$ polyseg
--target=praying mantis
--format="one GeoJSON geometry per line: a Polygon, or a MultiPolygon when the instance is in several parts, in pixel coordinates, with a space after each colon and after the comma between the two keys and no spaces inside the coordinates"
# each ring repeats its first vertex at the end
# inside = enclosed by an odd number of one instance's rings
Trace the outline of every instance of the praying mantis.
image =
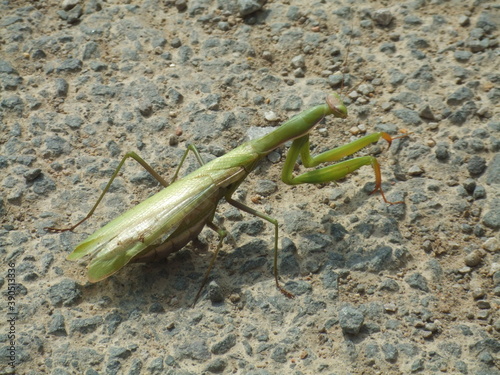
{"type": "Polygon", "coordinates": [[[215,224],[213,220],[218,203],[224,198],[231,205],[243,211],[261,218],[274,226],[274,259],[273,264],[275,284],[279,291],[290,299],[294,295],[280,285],[278,271],[278,221],[232,198],[233,193],[265,156],[289,141],[293,141],[285,160],[281,177],[282,181],[289,185],[308,184],[319,184],[338,180],[365,165],[371,165],[375,174],[375,191],[379,192],[386,203],[391,204],[403,202],[388,202],[383,191],[380,166],[375,156],[361,156],[294,176],[293,171],[299,155],[305,167],[312,168],[326,162],[335,162],[351,155],[382,138],[390,144],[395,139],[406,135],[394,137],[384,132],[373,133],[347,144],[327,151],[315,156],[310,155],[309,132],[325,117],[331,115],[337,118],[347,118],[347,109],[337,92],[327,96],[325,103],[303,111],[263,137],[247,142],[206,164],[194,145],[188,145],[170,185],[133,151],[124,156],[95,204],[85,218],[69,228],[61,229],[49,227],[45,229],[54,232],[72,231],[92,215],[127,159],[133,158],[158,180],[165,188],[110,222],[78,244],[68,258],[73,261],[90,254],[91,260],[88,266],[88,279],[92,282],[103,280],[118,271],[130,262],[151,262],[175,252],[197,237],[205,225],[218,233],[219,240],[195,300],[197,300],[210,273],[227,232],[215,224]],[[183,178],[177,179],[181,167],[191,150],[201,166],[183,178]]]}

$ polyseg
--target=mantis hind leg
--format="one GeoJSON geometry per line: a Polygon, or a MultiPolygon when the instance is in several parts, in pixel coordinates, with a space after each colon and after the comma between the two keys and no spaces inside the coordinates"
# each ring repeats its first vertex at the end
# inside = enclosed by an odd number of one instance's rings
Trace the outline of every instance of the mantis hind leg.
{"type": "Polygon", "coordinates": [[[228,234],[226,230],[220,228],[211,221],[206,223],[207,226],[219,234],[219,241],[216,249],[211,259],[209,266],[205,272],[202,283],[198,291],[193,303],[193,307],[194,307],[199,298],[204,287],[205,286],[218,254],[222,246],[224,238],[226,238],[228,234]]]}
{"type": "Polygon", "coordinates": [[[373,192],[379,191],[384,201],[389,204],[398,204],[404,202],[391,202],[387,200],[382,189],[382,180],[381,176],[380,165],[374,156],[363,156],[344,161],[339,163],[303,173],[297,176],[293,176],[293,169],[299,153],[305,167],[315,167],[322,163],[327,162],[337,161],[358,151],[372,143],[376,142],[381,138],[385,139],[390,145],[393,140],[399,138],[406,137],[407,133],[397,137],[393,137],[384,132],[378,132],[361,138],[346,145],[327,151],[315,156],[310,156],[308,134],[293,141],[292,145],[287,155],[282,173],[282,180],[286,183],[292,185],[307,183],[322,183],[329,182],[341,179],[356,170],[365,165],[371,165],[375,174],[375,188],[373,192]]]}
{"type": "MultiPolygon", "coordinates": [[[[46,227],[45,230],[52,232],[59,232],[72,231],[93,215],[94,212],[102,200],[104,196],[108,191],[112,183],[118,174],[127,159],[131,158],[135,160],[159,182],[164,187],[170,186],[147,162],[134,152],[127,152],[124,156],[117,167],[97,201],[85,217],[74,225],[67,228],[62,228],[46,227]]],[[[194,153],[201,166],[205,164],[199,152],[194,145],[188,145],[186,150],[173,177],[172,182],[176,180],[179,172],[190,150],[194,153]]]]}
{"type": "Polygon", "coordinates": [[[159,182],[162,186],[166,187],[169,185],[151,166],[138,155],[134,152],[127,152],[120,162],[97,201],[90,211],[85,217],[74,225],[70,227],[66,228],[59,228],[47,227],[43,229],[53,232],[59,232],[72,231],[81,224],[93,215],[94,211],[102,200],[104,196],[108,191],[112,183],[118,174],[127,159],[131,158],[135,160],[159,182]]]}

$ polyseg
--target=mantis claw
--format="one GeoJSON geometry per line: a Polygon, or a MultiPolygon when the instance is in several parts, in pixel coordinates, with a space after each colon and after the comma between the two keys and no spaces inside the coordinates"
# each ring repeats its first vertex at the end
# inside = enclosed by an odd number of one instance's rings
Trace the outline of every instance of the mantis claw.
{"type": "Polygon", "coordinates": [[[382,189],[381,185],[376,185],[375,189],[369,194],[371,195],[379,191],[385,203],[388,204],[392,205],[397,204],[404,204],[404,201],[400,201],[392,202],[386,199],[385,195],[382,189]]]}
{"type": "Polygon", "coordinates": [[[279,285],[277,285],[278,290],[286,297],[290,299],[294,299],[295,297],[295,295],[289,292],[279,285]]]}

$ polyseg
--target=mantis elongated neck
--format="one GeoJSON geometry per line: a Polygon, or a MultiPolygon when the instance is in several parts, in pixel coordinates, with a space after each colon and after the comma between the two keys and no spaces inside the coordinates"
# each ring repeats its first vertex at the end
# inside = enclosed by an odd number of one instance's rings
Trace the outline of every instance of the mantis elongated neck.
{"type": "Polygon", "coordinates": [[[334,93],[327,97],[326,103],[304,111],[283,124],[278,128],[270,133],[259,139],[252,141],[252,145],[255,151],[259,153],[265,154],[269,153],[286,142],[301,137],[310,132],[313,127],[326,116],[333,114],[336,117],[344,118],[347,117],[347,110],[338,94],[334,93]]]}

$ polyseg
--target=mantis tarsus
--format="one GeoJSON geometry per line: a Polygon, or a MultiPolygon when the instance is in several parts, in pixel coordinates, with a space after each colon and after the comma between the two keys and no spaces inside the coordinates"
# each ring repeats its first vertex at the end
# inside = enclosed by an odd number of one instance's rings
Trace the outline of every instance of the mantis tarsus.
{"type": "Polygon", "coordinates": [[[381,186],[381,174],[379,164],[374,156],[362,156],[306,172],[297,176],[292,175],[299,154],[305,167],[310,168],[325,162],[338,161],[383,138],[390,144],[395,138],[384,132],[373,133],[347,144],[327,151],[315,156],[309,155],[309,133],[316,124],[329,114],[342,119],[347,117],[347,110],[338,94],[334,93],[327,96],[326,103],[304,111],[286,122],[270,133],[258,139],[247,142],[224,155],[205,164],[195,146],[189,145],[174,175],[172,183],[168,183],[161,177],[141,158],[133,152],[126,153],[96,203],[85,218],[69,228],[64,229],[50,228],[45,229],[55,232],[72,231],[91,216],[128,158],[133,158],[157,179],[165,188],[110,222],[78,244],[68,259],[75,260],[89,254],[93,257],[88,267],[88,277],[91,282],[97,282],[112,275],[130,262],[147,262],[162,258],[180,249],[197,236],[206,225],[219,234],[219,241],[195,300],[199,297],[227,233],[212,222],[218,202],[224,197],[228,203],[241,210],[261,218],[274,225],[274,275],[277,288],[286,296],[292,298],[292,294],[280,285],[278,274],[278,221],[231,198],[236,189],[265,156],[288,141],[293,140],[282,170],[282,181],[291,185],[307,183],[324,183],[340,179],[364,165],[371,165],[375,173],[375,191],[380,191],[384,202],[393,204],[386,199],[381,186]],[[180,168],[190,150],[194,153],[201,167],[181,179],[177,179],[180,168]]]}

